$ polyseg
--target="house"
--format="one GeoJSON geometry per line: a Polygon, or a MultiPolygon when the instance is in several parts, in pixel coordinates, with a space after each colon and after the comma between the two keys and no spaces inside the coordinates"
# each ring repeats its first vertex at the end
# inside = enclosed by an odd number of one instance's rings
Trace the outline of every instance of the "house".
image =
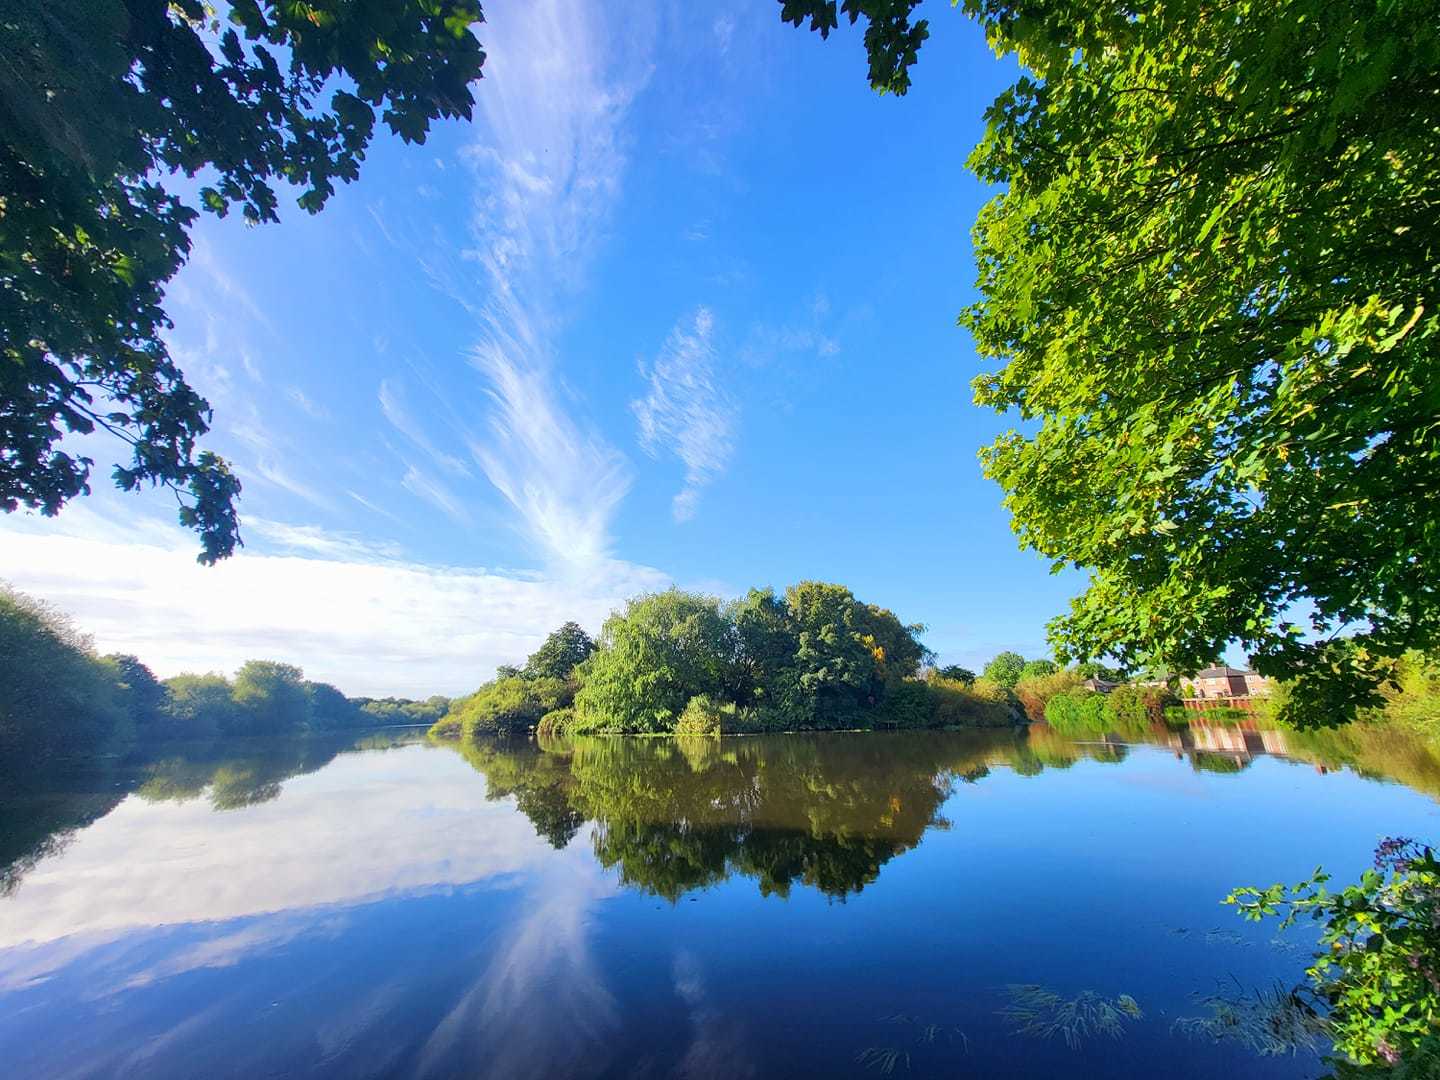
{"type": "Polygon", "coordinates": [[[1079,686],[1095,692],[1107,694],[1116,688],[1120,683],[1112,682],[1098,678],[1092,677],[1082,681],[1079,686]]]}
{"type": "Polygon", "coordinates": [[[1200,670],[1193,678],[1187,677],[1181,680],[1182,690],[1188,689],[1196,698],[1230,698],[1268,695],[1271,690],[1270,681],[1254,672],[1221,665],[1200,670]]]}

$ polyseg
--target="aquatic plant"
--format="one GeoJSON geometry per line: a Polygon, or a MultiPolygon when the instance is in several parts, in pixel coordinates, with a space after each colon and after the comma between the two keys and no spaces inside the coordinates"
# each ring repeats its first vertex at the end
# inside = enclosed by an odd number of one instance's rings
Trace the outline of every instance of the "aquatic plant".
{"type": "Polygon", "coordinates": [[[1126,1022],[1143,1019],[1143,1010],[1132,996],[1123,994],[1114,999],[1105,998],[1092,990],[1085,990],[1073,998],[1066,998],[1038,984],[1010,985],[1005,989],[1011,1003],[999,1012],[1001,1016],[1018,1025],[1014,1033],[1046,1040],[1060,1035],[1070,1049],[1079,1049],[1087,1039],[1098,1036],[1119,1039],[1124,1035],[1126,1022]]]}
{"type": "Polygon", "coordinates": [[[908,1072],[911,1066],[910,1052],[894,1047],[870,1047],[861,1051],[857,1056],[856,1060],[867,1069],[875,1069],[883,1075],[891,1075],[902,1060],[908,1072]]]}
{"type": "Polygon", "coordinates": [[[1375,868],[1365,872],[1359,882],[1333,894],[1325,887],[1329,876],[1318,870],[1300,885],[1236,889],[1226,900],[1251,920],[1283,914],[1282,930],[1305,915],[1322,923],[1321,948],[1307,972],[1313,998],[1323,1004],[1335,1050],[1356,1065],[1390,1069],[1422,1052],[1430,1055],[1440,1022],[1440,860],[1429,846],[1401,837],[1384,840],[1375,852],[1375,868]]]}
{"type": "Polygon", "coordinates": [[[1178,1018],[1172,1026],[1172,1032],[1192,1038],[1237,1042],[1260,1056],[1294,1055],[1300,1051],[1319,1052],[1331,1034],[1328,1022],[1300,993],[1277,982],[1272,988],[1247,992],[1237,984],[1233,993],[1220,992],[1197,997],[1198,1004],[1209,1010],[1209,1015],[1178,1018]]]}

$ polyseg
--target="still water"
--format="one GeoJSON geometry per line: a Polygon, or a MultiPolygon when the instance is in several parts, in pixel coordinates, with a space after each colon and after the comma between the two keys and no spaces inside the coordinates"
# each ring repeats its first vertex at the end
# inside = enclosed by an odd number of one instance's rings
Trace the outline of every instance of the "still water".
{"type": "Polygon", "coordinates": [[[174,748],[147,762],[9,791],[0,800],[0,1056],[7,1077],[404,1077],[695,1076],[1318,1077],[1324,1070],[1316,1049],[1273,1044],[1275,990],[1300,978],[1314,931],[1245,923],[1218,902],[1234,885],[1299,880],[1321,863],[1343,880],[1359,875],[1383,835],[1436,836],[1440,765],[1422,749],[1384,733],[1306,739],[1220,728],[1121,740],[1073,741],[1042,728],[1003,734],[843,734],[687,741],[610,739],[567,744],[431,745],[415,734],[174,748]],[[1076,999],[1095,1022],[1086,1030],[1061,1021],[1076,999]]]}

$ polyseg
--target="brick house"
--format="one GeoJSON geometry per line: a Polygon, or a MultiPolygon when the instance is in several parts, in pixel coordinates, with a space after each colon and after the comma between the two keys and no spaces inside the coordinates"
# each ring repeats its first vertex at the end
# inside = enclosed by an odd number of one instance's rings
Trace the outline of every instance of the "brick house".
{"type": "Polygon", "coordinates": [[[1181,678],[1182,690],[1188,688],[1196,698],[1215,698],[1264,696],[1270,693],[1269,681],[1254,672],[1222,665],[1201,670],[1192,678],[1181,678]]]}

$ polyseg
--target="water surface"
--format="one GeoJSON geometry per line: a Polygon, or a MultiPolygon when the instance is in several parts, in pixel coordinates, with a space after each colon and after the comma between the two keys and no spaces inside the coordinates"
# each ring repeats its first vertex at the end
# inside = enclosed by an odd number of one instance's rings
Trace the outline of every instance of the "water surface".
{"type": "Polygon", "coordinates": [[[1344,879],[1359,875],[1382,835],[1435,836],[1440,767],[1426,750],[1390,733],[1353,733],[1305,739],[1216,727],[1178,734],[1076,742],[1042,728],[1011,734],[845,734],[712,740],[606,739],[540,746],[526,741],[455,748],[392,732],[362,740],[251,740],[167,749],[147,760],[82,776],[12,785],[0,804],[0,1052],[11,1076],[1013,1076],[1315,1077],[1324,1071],[1314,1049],[1214,1038],[1216,1013],[1263,1027],[1274,988],[1299,979],[1314,932],[1245,924],[1218,902],[1234,885],[1300,879],[1321,863],[1344,879]],[[1104,1018],[1096,1031],[1046,1030],[1064,1003],[1079,1000],[1104,1018]]]}

